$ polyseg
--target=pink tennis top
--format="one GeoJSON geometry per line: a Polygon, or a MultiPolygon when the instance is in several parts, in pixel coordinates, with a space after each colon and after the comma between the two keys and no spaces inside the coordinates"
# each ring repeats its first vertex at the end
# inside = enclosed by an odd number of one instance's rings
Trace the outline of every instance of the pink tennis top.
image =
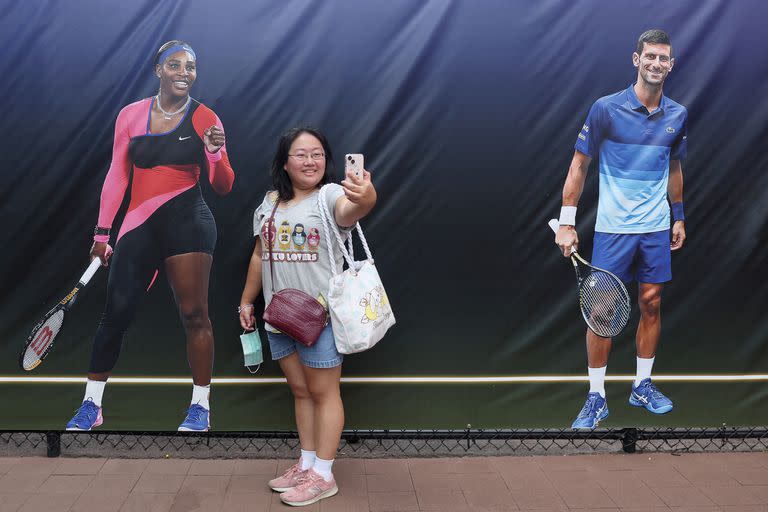
{"type": "Polygon", "coordinates": [[[234,173],[229,161],[225,145],[215,153],[208,153],[203,142],[203,132],[214,125],[223,129],[221,122],[213,111],[192,98],[183,118],[176,127],[167,132],[155,134],[149,132],[151,109],[156,98],[152,97],[128,105],[121,110],[116,120],[112,160],[102,189],[98,222],[98,226],[110,228],[124,196],[132,172],[131,200],[117,239],[143,223],[164,203],[196,185],[199,181],[202,167],[207,167],[209,183],[220,196],[230,193],[234,180],[234,173]]]}

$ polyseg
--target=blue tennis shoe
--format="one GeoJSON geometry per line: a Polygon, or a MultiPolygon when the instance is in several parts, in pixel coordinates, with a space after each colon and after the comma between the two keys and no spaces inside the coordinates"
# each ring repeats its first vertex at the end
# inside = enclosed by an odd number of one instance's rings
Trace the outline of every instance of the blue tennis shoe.
{"type": "Polygon", "coordinates": [[[92,428],[100,426],[103,422],[102,412],[102,408],[95,405],[93,401],[89,399],[84,401],[78,409],[72,419],[67,423],[66,428],[67,431],[90,431],[92,428]]]}
{"type": "Polygon", "coordinates": [[[186,418],[179,427],[177,431],[184,432],[205,432],[209,430],[210,426],[210,411],[198,404],[192,404],[188,409],[186,418]]]}
{"type": "Polygon", "coordinates": [[[650,378],[646,378],[639,383],[638,387],[633,385],[631,394],[629,400],[630,404],[637,407],[642,407],[655,414],[663,414],[672,410],[673,406],[672,401],[663,394],[652,382],[650,378]]]}
{"type": "Polygon", "coordinates": [[[584,405],[571,427],[574,429],[593,429],[597,427],[600,421],[608,417],[609,413],[606,399],[596,392],[590,392],[588,395],[584,405]]]}

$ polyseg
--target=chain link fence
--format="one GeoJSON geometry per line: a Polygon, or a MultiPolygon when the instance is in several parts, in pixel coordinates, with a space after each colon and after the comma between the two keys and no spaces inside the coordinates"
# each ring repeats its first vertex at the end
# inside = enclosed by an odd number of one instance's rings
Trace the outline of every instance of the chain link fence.
{"type": "MultiPolygon", "coordinates": [[[[739,428],[723,427],[719,428],[629,428],[582,431],[567,429],[357,430],[343,431],[338,457],[424,457],[611,453],[622,452],[713,452],[768,451],[768,427],[739,428]]],[[[227,432],[196,433],[107,431],[91,432],[43,431],[0,431],[0,455],[24,455],[120,457],[125,458],[289,458],[295,456],[299,448],[298,434],[291,431],[227,432]]]]}

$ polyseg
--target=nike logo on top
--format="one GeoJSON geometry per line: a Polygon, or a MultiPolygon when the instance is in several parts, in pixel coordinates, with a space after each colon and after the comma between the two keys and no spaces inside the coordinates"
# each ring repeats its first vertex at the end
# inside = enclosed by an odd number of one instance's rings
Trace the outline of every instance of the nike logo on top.
{"type": "Polygon", "coordinates": [[[186,140],[192,137],[190,136],[182,137],[180,136],[178,140],[181,141],[186,140]]]}

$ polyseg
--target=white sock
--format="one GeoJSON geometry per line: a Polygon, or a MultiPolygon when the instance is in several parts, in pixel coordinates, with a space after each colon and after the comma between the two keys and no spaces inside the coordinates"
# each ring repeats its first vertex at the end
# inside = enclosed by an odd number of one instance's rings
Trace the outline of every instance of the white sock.
{"type": "Polygon", "coordinates": [[[590,386],[589,393],[595,392],[599,393],[601,397],[605,398],[605,390],[604,385],[605,377],[607,366],[596,368],[588,367],[588,371],[590,386]]]}
{"type": "Polygon", "coordinates": [[[335,459],[326,460],[316,457],[315,462],[312,469],[321,476],[323,477],[326,482],[330,481],[333,477],[332,472],[332,466],[335,459]]]}
{"type": "Polygon", "coordinates": [[[643,380],[651,377],[652,368],[656,357],[648,358],[643,358],[637,357],[637,369],[636,376],[634,382],[634,386],[637,387],[640,383],[643,380]]]}
{"type": "Polygon", "coordinates": [[[96,406],[101,407],[103,394],[106,383],[106,381],[96,381],[88,379],[87,380],[86,388],[83,401],[91,400],[96,406]]]}
{"type": "Polygon", "coordinates": [[[316,459],[316,451],[309,451],[301,449],[300,468],[303,471],[307,470],[313,467],[316,459]]]}
{"type": "Polygon", "coordinates": [[[200,405],[206,409],[206,410],[210,410],[209,398],[210,390],[210,385],[204,386],[193,385],[193,391],[191,403],[192,405],[196,404],[200,405]]]}

